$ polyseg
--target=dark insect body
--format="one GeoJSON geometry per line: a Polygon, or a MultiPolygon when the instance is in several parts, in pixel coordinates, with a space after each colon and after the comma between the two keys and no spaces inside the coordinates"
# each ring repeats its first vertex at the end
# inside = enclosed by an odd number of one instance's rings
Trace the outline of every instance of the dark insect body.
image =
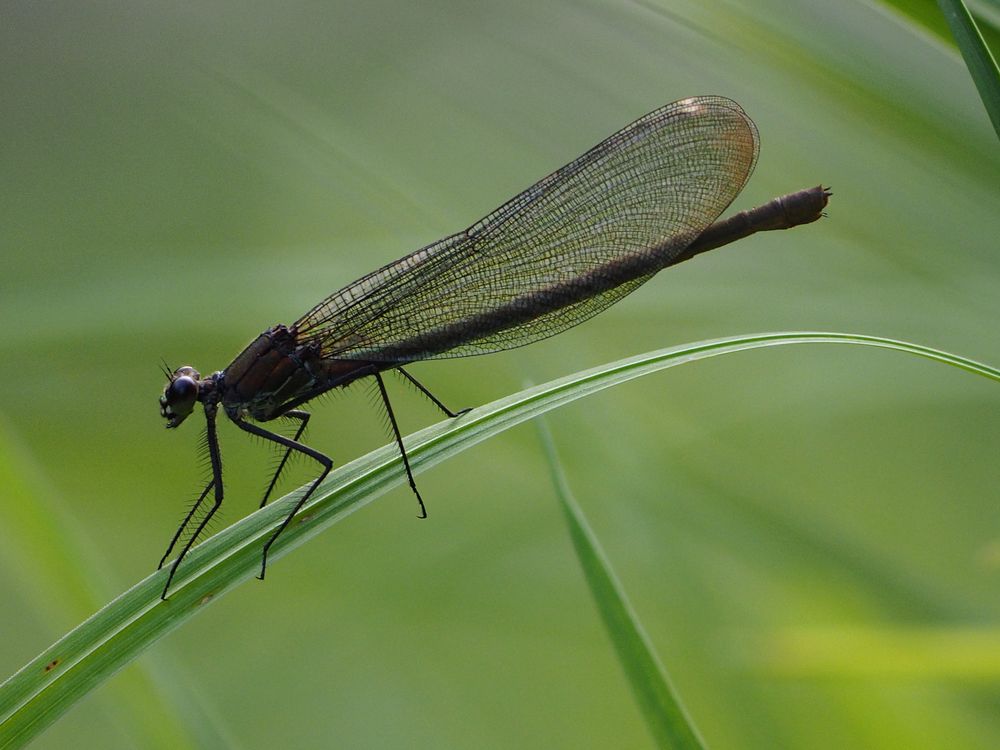
{"type": "Polygon", "coordinates": [[[616,302],[664,268],[759,231],[786,229],[820,219],[830,193],[820,186],[795,192],[717,222],[718,218],[747,183],[758,154],[757,128],[738,104],[722,97],[708,96],[681,100],[647,114],[510,200],[476,224],[387,265],[331,295],[290,326],[276,325],[260,335],[223,370],[203,378],[189,365],[167,373],[169,381],[159,402],[168,428],[178,427],[200,401],[207,420],[206,442],[213,476],[181,525],[161,561],[161,568],[211,492],[214,500],[175,559],[162,592],[164,599],[179,565],[224,499],[216,420],[220,408],[241,429],[284,447],[284,454],[259,506],[265,506],[292,451],[315,459],[323,469],[263,547],[260,579],[265,574],[268,550],[333,466],[331,458],[299,442],[310,416],[297,407],[331,390],[371,376],[378,385],[411,487],[425,516],[381,373],[395,369],[414,384],[448,416],[457,417],[401,367],[415,361],[489,353],[525,345],[572,327],[616,302]],[[294,437],[288,438],[259,426],[281,416],[299,421],[294,437]]]}

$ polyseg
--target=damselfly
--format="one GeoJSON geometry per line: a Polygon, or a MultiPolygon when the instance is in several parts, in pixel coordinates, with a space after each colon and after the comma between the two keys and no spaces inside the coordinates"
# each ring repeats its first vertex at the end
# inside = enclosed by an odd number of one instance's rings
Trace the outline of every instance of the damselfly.
{"type": "Polygon", "coordinates": [[[311,457],[323,468],[262,548],[260,578],[264,577],[269,549],[334,465],[328,456],[299,442],[311,415],[297,407],[331,390],[370,376],[377,384],[421,517],[427,514],[415,483],[381,373],[397,370],[450,417],[457,416],[402,367],[421,360],[483,354],[526,345],[574,326],[616,302],[664,268],[759,231],[789,228],[819,219],[830,195],[821,185],[777,198],[762,206],[716,221],[748,181],[759,151],[756,126],[737,103],[723,97],[705,96],[680,100],[647,114],[543,179],[467,229],[425,247],[375,271],[329,296],[291,325],[276,325],[261,334],[223,370],[204,377],[188,365],[172,371],[159,403],[168,428],[178,427],[200,401],[207,420],[206,441],[212,477],[174,536],[160,564],[161,568],[187,530],[188,536],[172,566],[163,590],[164,599],[179,565],[223,501],[223,480],[215,420],[220,408],[238,428],[281,446],[284,453],[259,506],[265,506],[292,452],[311,457]],[[292,439],[259,426],[281,416],[298,422],[292,439]],[[213,504],[194,521],[210,493],[213,504]]]}

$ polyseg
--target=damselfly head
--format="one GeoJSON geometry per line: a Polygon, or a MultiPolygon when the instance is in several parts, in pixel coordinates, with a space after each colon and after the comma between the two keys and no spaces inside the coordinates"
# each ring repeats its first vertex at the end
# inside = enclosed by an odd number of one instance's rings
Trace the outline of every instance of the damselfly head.
{"type": "Polygon", "coordinates": [[[176,428],[193,410],[194,406],[198,399],[200,378],[200,373],[190,366],[181,366],[170,375],[170,380],[159,400],[161,416],[167,420],[166,428],[176,428]]]}

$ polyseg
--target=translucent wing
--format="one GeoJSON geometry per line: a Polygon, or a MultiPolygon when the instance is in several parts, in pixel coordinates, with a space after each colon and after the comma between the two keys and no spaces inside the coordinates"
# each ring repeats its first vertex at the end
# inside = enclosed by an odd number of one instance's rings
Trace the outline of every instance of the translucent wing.
{"type": "Polygon", "coordinates": [[[678,101],[647,114],[518,195],[461,234],[446,237],[364,277],[330,296],[295,323],[300,340],[319,343],[324,357],[398,363],[423,359],[481,354],[521,346],[572,327],[618,301],[672,261],[722,213],[744,186],[755,164],[759,144],[754,124],[736,102],[720,97],[699,97],[678,101]]]}

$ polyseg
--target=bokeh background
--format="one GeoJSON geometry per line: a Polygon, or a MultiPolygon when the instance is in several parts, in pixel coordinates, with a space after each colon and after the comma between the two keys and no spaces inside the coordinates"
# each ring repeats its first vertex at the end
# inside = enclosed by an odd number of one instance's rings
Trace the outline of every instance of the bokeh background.
{"type": "MultiPolygon", "coordinates": [[[[490,3],[378,1],[363,3],[4,3],[0,11],[0,631],[0,675],[6,676],[103,603],[151,571],[205,475],[197,456],[201,416],[168,433],[159,418],[160,360],[219,370],[264,327],[293,320],[322,297],[367,271],[468,224],[644,112],[681,97],[712,92],[739,100],[761,128],[759,167],[735,209],[821,182],[835,189],[827,220],[792,232],[761,235],[670,270],[603,315],[557,338],[508,354],[416,365],[412,371],[454,408],[483,403],[535,382],[653,348],[732,334],[789,329],[837,330],[898,337],[1000,364],[1000,151],[979,99],[932,3],[788,0],[490,3]]],[[[994,748],[1000,745],[1000,390],[995,383],[913,357],[865,348],[805,346],[747,353],[685,366],[599,395],[553,414],[549,421],[570,481],[697,725],[713,748],[994,748]]],[[[266,584],[248,582],[156,645],[63,717],[35,745],[40,748],[317,747],[650,747],[650,742],[575,563],[534,429],[527,425],[480,446],[418,477],[431,517],[418,523],[409,491],[399,489],[272,565],[266,584]]],[[[309,442],[345,462],[390,439],[364,385],[316,405],[309,442]]],[[[272,454],[225,424],[221,432],[228,485],[225,524],[255,507],[272,454]]],[[[406,432],[439,418],[431,405],[397,382],[393,404],[406,432]]],[[[978,4],[984,22],[1000,15],[993,1],[978,4]]]]}

